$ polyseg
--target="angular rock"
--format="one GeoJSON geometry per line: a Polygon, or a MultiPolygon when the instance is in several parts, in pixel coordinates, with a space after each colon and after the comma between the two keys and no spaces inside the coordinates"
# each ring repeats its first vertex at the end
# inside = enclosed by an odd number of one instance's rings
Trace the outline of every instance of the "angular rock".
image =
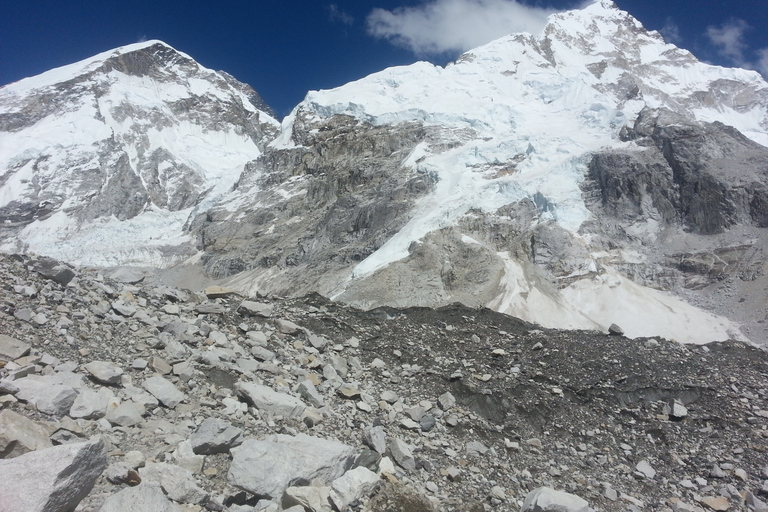
{"type": "Polygon", "coordinates": [[[168,364],[172,365],[186,360],[190,353],[189,348],[177,340],[168,340],[165,345],[164,350],[166,355],[165,360],[168,364]]]}
{"type": "Polygon", "coordinates": [[[587,501],[575,495],[545,487],[540,487],[530,492],[526,497],[520,512],[589,512],[592,510],[589,506],[587,501]]]}
{"type": "Polygon", "coordinates": [[[379,476],[375,473],[364,467],[358,467],[349,471],[332,482],[331,487],[330,498],[337,510],[345,510],[347,506],[353,502],[369,495],[373,492],[380,482],[379,476]]]}
{"type": "Polygon", "coordinates": [[[143,483],[135,487],[128,487],[109,497],[100,508],[98,512],[183,512],[182,508],[174,503],[165,496],[159,485],[155,483],[143,483]]]}
{"type": "Polygon", "coordinates": [[[197,504],[201,504],[208,500],[209,494],[198,485],[192,473],[188,470],[173,464],[158,462],[160,463],[149,463],[139,470],[139,474],[143,482],[157,482],[170,499],[180,503],[197,504]]]}
{"type": "Polygon", "coordinates": [[[100,439],[82,443],[68,444],[31,452],[12,459],[0,460],[0,510],[11,512],[21,511],[28,512],[71,512],[91,490],[98,478],[107,466],[104,443],[100,439]]]}
{"type": "Polygon", "coordinates": [[[164,405],[172,409],[176,407],[181,402],[186,398],[185,394],[176,388],[174,384],[161,376],[154,376],[145,380],[143,384],[144,389],[145,389],[164,405]]]}
{"type": "Polygon", "coordinates": [[[157,373],[161,375],[169,375],[172,371],[172,366],[166,361],[162,358],[158,356],[152,356],[148,363],[149,367],[157,373]]]}
{"type": "Polygon", "coordinates": [[[482,443],[478,441],[470,441],[466,446],[466,450],[469,455],[481,456],[488,452],[488,448],[482,443]]]}
{"type": "Polygon", "coordinates": [[[10,336],[4,334],[0,334],[0,361],[11,361],[27,355],[31,349],[31,346],[10,336]]]}
{"type": "Polygon", "coordinates": [[[99,419],[106,414],[109,403],[115,396],[109,389],[103,388],[97,391],[86,389],[81,390],[75,399],[70,409],[69,414],[71,418],[99,419]]]}
{"type": "Polygon", "coordinates": [[[272,361],[276,358],[276,354],[269,350],[264,347],[257,345],[251,348],[251,353],[255,359],[262,362],[267,361],[272,361]]]}
{"type": "Polygon", "coordinates": [[[315,407],[321,407],[325,404],[322,396],[318,391],[314,384],[310,380],[306,380],[299,383],[298,390],[299,394],[312,405],[315,407]]]}
{"type": "Polygon", "coordinates": [[[440,407],[443,411],[447,411],[456,405],[456,399],[450,392],[446,392],[438,397],[438,403],[440,407]]]}
{"type": "Polygon", "coordinates": [[[317,350],[322,351],[325,347],[331,341],[324,337],[310,333],[308,336],[308,340],[311,346],[317,350]]]}
{"type": "Polygon", "coordinates": [[[619,336],[624,334],[623,328],[614,323],[609,326],[608,331],[610,335],[614,335],[619,336]]]}
{"type": "Polygon", "coordinates": [[[20,456],[25,453],[50,447],[52,446],[49,436],[49,432],[47,428],[13,411],[7,409],[0,412],[0,459],[8,459],[20,456]]]}
{"type": "Polygon", "coordinates": [[[241,445],[231,450],[233,456],[228,475],[229,483],[241,489],[254,494],[276,498],[281,497],[288,487],[307,483],[317,480],[323,484],[328,484],[346,472],[354,462],[355,450],[348,445],[303,434],[292,436],[277,434],[262,440],[247,440],[241,445]]]}
{"type": "Polygon", "coordinates": [[[378,453],[383,455],[386,451],[387,445],[387,437],[385,428],[382,426],[373,426],[375,427],[366,428],[363,433],[363,440],[365,444],[378,453]]]}
{"type": "Polygon", "coordinates": [[[205,288],[204,293],[209,299],[222,298],[228,297],[237,294],[237,292],[231,289],[221,286],[213,285],[205,288]]]}
{"type": "Polygon", "coordinates": [[[147,412],[143,404],[132,401],[126,401],[121,403],[116,407],[108,410],[104,418],[111,424],[123,427],[128,427],[140,424],[144,420],[143,416],[147,412]]]}
{"type": "Polygon", "coordinates": [[[731,505],[726,497],[722,496],[716,497],[705,497],[700,499],[699,501],[710,509],[719,512],[723,512],[729,509],[731,505]]]}
{"type": "Polygon", "coordinates": [[[259,303],[259,302],[244,300],[239,306],[237,310],[238,313],[244,316],[256,316],[266,318],[271,317],[274,309],[274,305],[267,303],[259,303]]]}
{"type": "Polygon", "coordinates": [[[653,479],[656,474],[656,470],[652,467],[648,461],[642,459],[636,466],[636,470],[645,477],[649,479],[653,479]]]}
{"type": "Polygon", "coordinates": [[[714,465],[709,474],[709,477],[714,478],[725,478],[726,476],[725,472],[724,472],[718,464],[714,464],[714,465]]]}
{"type": "Polygon", "coordinates": [[[317,512],[332,512],[330,501],[330,488],[326,486],[301,486],[299,487],[290,487],[286,489],[282,496],[281,502],[283,509],[290,511],[291,507],[300,506],[302,511],[317,512]]]}
{"type": "Polygon", "coordinates": [[[403,468],[409,471],[415,471],[416,467],[415,460],[410,446],[401,440],[396,438],[391,438],[388,444],[388,448],[395,462],[403,468]]]}
{"type": "Polygon", "coordinates": [[[137,307],[135,305],[117,301],[111,304],[112,309],[116,312],[122,316],[127,317],[131,317],[135,315],[137,311],[137,307]]]}
{"type": "Polygon", "coordinates": [[[298,325],[290,321],[282,319],[277,319],[273,322],[275,322],[275,326],[280,333],[287,334],[293,334],[297,333],[300,329],[298,325]]]}
{"type": "Polygon", "coordinates": [[[195,454],[205,454],[226,453],[232,448],[239,445],[243,442],[242,430],[221,419],[215,418],[206,418],[200,425],[196,431],[191,435],[190,439],[192,450],[195,454]]]}
{"type": "Polygon", "coordinates": [[[768,512],[768,504],[758,498],[751,492],[747,492],[745,498],[746,505],[755,512],[768,512]]]}
{"type": "Polygon", "coordinates": [[[226,309],[223,305],[215,303],[204,303],[196,306],[195,309],[196,312],[202,314],[222,314],[226,312],[226,309]]]}
{"type": "Polygon", "coordinates": [[[84,367],[98,382],[109,385],[115,385],[120,383],[123,372],[122,368],[112,363],[104,361],[92,361],[92,362],[85,364],[84,367]]]}
{"type": "Polygon", "coordinates": [[[236,386],[238,392],[254,405],[258,409],[271,414],[287,417],[300,417],[304,411],[306,407],[301,400],[293,396],[283,393],[277,392],[268,387],[254,383],[247,383],[239,382],[236,386]]]}
{"type": "Polygon", "coordinates": [[[49,377],[28,376],[13,382],[20,389],[15,395],[17,399],[28,403],[32,405],[39,411],[45,414],[56,416],[63,416],[67,414],[75,401],[78,392],[74,387],[58,382],[49,377]]]}
{"type": "Polygon", "coordinates": [[[67,286],[76,275],[74,271],[55,260],[47,258],[41,258],[30,265],[38,274],[63,286],[67,286]]]}
{"type": "Polygon", "coordinates": [[[397,394],[389,390],[384,390],[380,395],[381,400],[382,400],[390,404],[394,404],[399,398],[397,394]]]}
{"type": "Polygon", "coordinates": [[[688,415],[688,411],[684,404],[678,400],[674,399],[665,404],[663,411],[664,414],[668,416],[672,420],[680,420],[684,418],[688,415]]]}

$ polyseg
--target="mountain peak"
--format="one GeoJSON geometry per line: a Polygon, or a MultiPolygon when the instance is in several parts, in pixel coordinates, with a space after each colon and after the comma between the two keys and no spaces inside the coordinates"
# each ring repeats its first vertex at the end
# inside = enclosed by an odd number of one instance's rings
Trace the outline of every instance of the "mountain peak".
{"type": "Polygon", "coordinates": [[[0,88],[0,94],[22,95],[35,90],[53,86],[60,83],[69,81],[94,72],[107,72],[114,69],[127,74],[140,75],[147,72],[149,63],[154,61],[156,69],[170,65],[176,62],[189,64],[195,62],[192,58],[160,40],[149,40],[123,46],[106,51],[74,63],[52,69],[34,77],[28,77],[4,86],[0,88]]]}

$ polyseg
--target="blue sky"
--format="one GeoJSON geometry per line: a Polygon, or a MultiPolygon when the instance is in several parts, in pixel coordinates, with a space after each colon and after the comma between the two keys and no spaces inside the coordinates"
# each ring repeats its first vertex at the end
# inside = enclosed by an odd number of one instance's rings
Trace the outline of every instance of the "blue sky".
{"type": "MultiPolygon", "coordinates": [[[[310,90],[334,87],[392,65],[408,64],[421,59],[444,65],[463,51],[506,33],[536,28],[548,12],[579,7],[584,2],[569,0],[331,0],[224,0],[216,2],[193,0],[79,0],[75,2],[41,0],[5,1],[0,12],[0,84],[4,84],[117,47],[146,39],[161,39],[210,68],[225,71],[254,87],[280,116],[286,115],[310,90]]],[[[768,7],[765,0],[617,0],[618,6],[638,18],[647,28],[661,31],[671,41],[710,63],[758,69],[768,77],[768,7]]]]}

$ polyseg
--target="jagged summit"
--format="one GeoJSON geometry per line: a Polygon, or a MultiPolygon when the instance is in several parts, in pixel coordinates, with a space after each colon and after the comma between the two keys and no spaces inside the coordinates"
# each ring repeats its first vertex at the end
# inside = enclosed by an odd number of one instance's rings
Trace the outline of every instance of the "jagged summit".
{"type": "Polygon", "coordinates": [[[171,56],[194,62],[189,56],[176,50],[166,43],[159,40],[149,40],[116,48],[65,66],[55,68],[33,77],[29,77],[0,87],[3,94],[13,93],[18,94],[24,94],[33,90],[54,85],[84,76],[90,73],[114,69],[117,62],[122,60],[125,64],[121,70],[130,74],[139,74],[139,69],[134,65],[129,64],[123,57],[128,54],[134,53],[168,58],[168,65],[172,61],[171,56]]]}

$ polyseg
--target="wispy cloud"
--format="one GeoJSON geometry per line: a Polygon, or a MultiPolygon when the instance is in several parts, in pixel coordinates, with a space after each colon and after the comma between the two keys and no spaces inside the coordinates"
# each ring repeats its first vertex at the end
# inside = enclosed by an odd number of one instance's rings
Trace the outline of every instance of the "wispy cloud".
{"type": "Polygon", "coordinates": [[[732,19],[720,26],[708,26],[706,34],[710,41],[717,49],[720,55],[737,63],[744,60],[744,51],[748,48],[744,40],[745,34],[750,28],[746,21],[739,19],[732,19]]]}
{"type": "Polygon", "coordinates": [[[328,6],[330,21],[339,23],[350,26],[354,24],[354,17],[346,12],[339,8],[337,4],[331,4],[328,6]]]}
{"type": "Polygon", "coordinates": [[[367,17],[367,27],[369,35],[388,40],[394,44],[405,48],[418,55],[438,55],[450,52],[462,52],[508,34],[526,31],[537,34],[545,27],[547,16],[556,10],[524,5],[514,0],[432,0],[428,3],[411,7],[401,7],[390,11],[378,8],[373,10],[367,17]]]}
{"type": "Polygon", "coordinates": [[[758,51],[758,59],[756,68],[762,75],[768,79],[768,48],[765,48],[758,51]]]}
{"type": "Polygon", "coordinates": [[[710,42],[717,50],[720,55],[732,64],[739,67],[756,70],[761,73],[764,77],[768,78],[768,47],[751,52],[746,40],[746,35],[752,28],[747,22],[741,19],[732,19],[719,26],[708,26],[706,35],[710,42]],[[752,52],[757,60],[751,58],[752,52]]]}
{"type": "Polygon", "coordinates": [[[667,43],[676,44],[682,42],[682,38],[680,32],[679,26],[675,23],[671,17],[668,17],[665,22],[665,26],[660,29],[660,32],[664,38],[667,43]]]}

